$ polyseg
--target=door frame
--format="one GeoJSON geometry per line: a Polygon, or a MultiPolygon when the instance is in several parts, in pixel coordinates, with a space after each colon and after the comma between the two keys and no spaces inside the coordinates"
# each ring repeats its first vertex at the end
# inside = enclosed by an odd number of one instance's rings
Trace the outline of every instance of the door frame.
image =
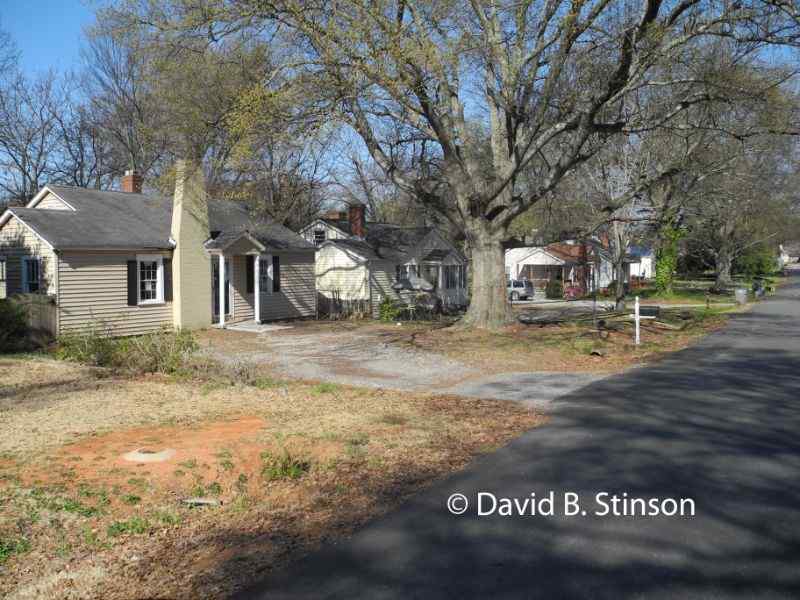
{"type": "MultiPolygon", "coordinates": [[[[225,257],[225,270],[227,286],[226,285],[227,292],[226,296],[227,304],[227,310],[225,314],[226,321],[234,316],[233,279],[233,257],[225,257]]],[[[212,321],[219,322],[220,313],[218,309],[219,299],[219,264],[218,260],[212,260],[212,275],[211,279],[212,289],[212,321]]]]}

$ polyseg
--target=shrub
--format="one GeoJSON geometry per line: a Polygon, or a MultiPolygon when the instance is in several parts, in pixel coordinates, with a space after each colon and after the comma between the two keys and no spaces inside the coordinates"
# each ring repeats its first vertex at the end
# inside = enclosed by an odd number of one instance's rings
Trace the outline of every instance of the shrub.
{"type": "Polygon", "coordinates": [[[128,362],[127,366],[137,372],[154,372],[166,374],[175,373],[183,364],[186,358],[198,349],[198,345],[194,336],[189,330],[178,330],[172,331],[168,330],[141,336],[121,339],[120,359],[128,362]]]}
{"type": "Polygon", "coordinates": [[[160,332],[125,338],[112,338],[109,333],[93,329],[81,334],[74,334],[60,337],[57,352],[58,358],[99,366],[121,368],[137,373],[157,373],[172,374],[181,369],[187,359],[198,347],[196,340],[191,332],[184,330],[164,330],[160,332]]]}
{"type": "Polygon", "coordinates": [[[114,366],[115,346],[118,342],[105,333],[94,327],[81,334],[68,334],[59,337],[56,355],[59,359],[83,363],[98,366],[114,366]]]}
{"type": "Polygon", "coordinates": [[[764,246],[760,247],[755,246],[748,249],[734,261],[734,272],[741,274],[748,278],[761,277],[773,274],[776,270],[777,264],[777,260],[773,251],[769,248],[764,246]]]}
{"type": "Polygon", "coordinates": [[[401,313],[401,308],[391,297],[385,297],[382,301],[379,307],[379,316],[381,321],[388,322],[396,321],[401,313]]]}
{"type": "Polygon", "coordinates": [[[26,340],[28,332],[27,320],[24,308],[12,301],[7,299],[0,299],[0,352],[11,352],[20,350],[26,348],[26,340]]]}
{"type": "Polygon", "coordinates": [[[564,294],[562,282],[556,279],[552,279],[548,281],[545,291],[546,298],[551,299],[562,299],[564,294]]]}

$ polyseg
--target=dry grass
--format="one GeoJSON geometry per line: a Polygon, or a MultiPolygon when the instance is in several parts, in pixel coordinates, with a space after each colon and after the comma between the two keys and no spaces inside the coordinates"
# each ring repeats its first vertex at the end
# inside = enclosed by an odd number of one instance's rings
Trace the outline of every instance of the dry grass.
{"type": "Polygon", "coordinates": [[[633,366],[656,360],[668,353],[683,349],[704,335],[722,326],[726,320],[725,312],[713,311],[696,311],[696,316],[679,331],[658,329],[646,324],[641,330],[641,346],[634,345],[632,324],[617,332],[603,332],[602,336],[592,329],[590,323],[540,326],[512,325],[499,332],[460,329],[456,327],[417,332],[405,338],[404,342],[422,349],[443,354],[475,367],[483,374],[509,372],[547,371],[582,372],[617,372],[633,366]]]}
{"type": "Polygon", "coordinates": [[[209,598],[223,596],[316,547],[326,539],[345,534],[437,478],[462,467],[475,455],[496,448],[540,422],[542,418],[512,403],[344,387],[262,380],[259,387],[173,381],[161,376],[135,380],[107,377],[104,371],[43,359],[0,359],[3,381],[0,393],[0,537],[7,551],[0,555],[0,596],[12,598],[134,597],[209,598]],[[168,462],[136,464],[122,460],[123,453],[138,448],[176,450],[168,462]],[[221,507],[189,508],[180,499],[197,494],[221,500],[221,507]]]}

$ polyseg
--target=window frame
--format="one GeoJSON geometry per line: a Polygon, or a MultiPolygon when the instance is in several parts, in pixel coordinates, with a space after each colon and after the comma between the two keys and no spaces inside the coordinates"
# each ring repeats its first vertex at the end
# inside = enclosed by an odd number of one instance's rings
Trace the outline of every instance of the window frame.
{"type": "Polygon", "coordinates": [[[42,288],[42,264],[41,257],[35,256],[24,256],[22,259],[22,272],[21,274],[22,292],[28,294],[39,294],[43,293],[42,288]],[[31,280],[28,273],[28,265],[32,263],[36,265],[36,290],[29,290],[31,280]]]}
{"type": "Polygon", "coordinates": [[[136,255],[137,269],[137,305],[151,305],[164,304],[164,257],[161,255],[136,255]],[[151,263],[153,262],[157,263],[156,276],[156,298],[152,299],[142,299],[141,276],[141,267],[142,263],[151,263]]]}
{"type": "Polygon", "coordinates": [[[315,246],[319,246],[324,243],[327,239],[327,231],[323,228],[315,228],[313,231],[313,239],[315,246]],[[317,239],[319,234],[321,234],[322,238],[321,240],[317,239]]]}
{"type": "Polygon", "coordinates": [[[259,276],[260,280],[259,285],[259,289],[260,295],[269,295],[273,293],[272,290],[273,285],[272,280],[272,259],[270,254],[260,254],[260,265],[259,276]]]}

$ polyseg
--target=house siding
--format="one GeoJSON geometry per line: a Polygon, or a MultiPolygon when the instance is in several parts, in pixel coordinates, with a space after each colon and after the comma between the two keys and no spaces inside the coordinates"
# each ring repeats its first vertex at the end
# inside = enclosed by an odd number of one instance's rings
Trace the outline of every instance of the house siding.
{"type": "Polygon", "coordinates": [[[396,263],[391,261],[370,261],[369,267],[371,294],[371,310],[373,318],[379,318],[380,305],[383,300],[388,297],[398,302],[409,303],[414,299],[416,292],[409,290],[398,292],[391,287],[395,283],[396,277],[396,263]]]}
{"type": "MultiPolygon", "coordinates": [[[[116,336],[135,335],[156,331],[164,327],[172,327],[172,303],[136,306],[127,306],[127,261],[136,259],[136,252],[70,253],[66,252],[59,257],[58,266],[59,296],[59,333],[79,332],[95,326],[116,336]]],[[[165,256],[169,257],[170,252],[161,252],[165,256]]]]}
{"type": "Polygon", "coordinates": [[[13,215],[7,223],[0,228],[0,258],[5,258],[5,266],[6,276],[4,297],[22,292],[22,258],[37,257],[41,259],[41,269],[40,274],[43,291],[50,295],[55,295],[57,290],[56,271],[55,267],[56,257],[52,249],[31,230],[13,215]]]}
{"type": "Polygon", "coordinates": [[[303,317],[314,317],[316,312],[315,265],[315,253],[310,252],[290,252],[276,253],[280,260],[280,291],[275,293],[261,293],[261,320],[264,321],[303,317]]]}
{"type": "Polygon", "coordinates": [[[329,245],[319,249],[316,254],[316,287],[319,294],[331,299],[335,298],[343,300],[369,300],[369,290],[367,286],[367,269],[363,263],[339,248],[329,245]]]}
{"type": "Polygon", "coordinates": [[[49,193],[36,203],[34,208],[38,209],[55,210],[73,210],[72,208],[52,193],[49,193]]]}
{"type": "Polygon", "coordinates": [[[302,229],[299,233],[305,240],[313,244],[315,243],[314,231],[322,229],[326,232],[326,240],[343,239],[350,237],[349,235],[323,221],[318,220],[302,229]]]}
{"type": "Polygon", "coordinates": [[[232,286],[233,304],[233,315],[230,320],[233,322],[255,319],[254,307],[255,293],[247,293],[247,281],[246,279],[247,257],[243,255],[235,255],[232,260],[233,268],[232,286]]]}

